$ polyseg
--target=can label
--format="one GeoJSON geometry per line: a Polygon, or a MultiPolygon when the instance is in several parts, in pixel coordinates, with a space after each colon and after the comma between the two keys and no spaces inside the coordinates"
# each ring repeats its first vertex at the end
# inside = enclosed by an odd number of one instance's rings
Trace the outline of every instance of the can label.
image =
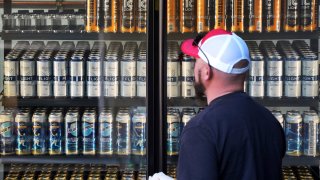
{"type": "Polygon", "coordinates": [[[179,150],[179,146],[180,130],[180,122],[178,121],[174,121],[170,122],[170,118],[179,118],[175,116],[173,117],[167,116],[168,120],[168,127],[167,132],[168,136],[167,143],[167,155],[171,156],[174,155],[178,155],[179,150]]]}
{"type": "Polygon", "coordinates": [[[212,12],[214,8],[213,6],[214,1],[206,0],[198,0],[197,3],[197,31],[200,32],[207,32],[210,30],[211,22],[211,15],[213,15],[213,12],[212,12]]]}
{"type": "Polygon", "coordinates": [[[46,151],[45,130],[46,129],[43,123],[39,122],[33,122],[33,141],[32,154],[45,154],[46,151]]]}
{"type": "Polygon", "coordinates": [[[178,1],[174,0],[168,0],[167,3],[167,33],[176,32],[178,32],[178,18],[179,20],[178,13],[179,15],[178,11],[177,6],[178,8],[178,1]]]}
{"type": "Polygon", "coordinates": [[[301,61],[285,61],[285,74],[284,79],[285,87],[285,96],[288,97],[300,97],[301,95],[301,61]]]}
{"type": "Polygon", "coordinates": [[[11,61],[5,60],[4,63],[4,96],[8,97],[17,96],[19,95],[19,83],[18,79],[19,71],[19,61],[11,61]]]}
{"type": "Polygon", "coordinates": [[[291,156],[300,156],[302,152],[302,123],[294,123],[286,122],[286,131],[287,147],[287,151],[286,153],[291,156]]]}
{"type": "Polygon", "coordinates": [[[305,97],[314,97],[318,96],[318,60],[312,61],[304,60],[306,61],[302,61],[302,96],[305,97]]]}
{"type": "Polygon", "coordinates": [[[95,154],[95,148],[96,150],[95,143],[95,124],[92,122],[83,122],[82,128],[83,130],[83,153],[86,154],[95,154]]]}
{"type": "Polygon", "coordinates": [[[66,61],[54,61],[54,96],[57,97],[66,97],[67,95],[67,66],[66,61]]]}
{"type": "Polygon", "coordinates": [[[215,29],[226,29],[226,1],[224,0],[216,0],[215,3],[215,29]]]}
{"type": "Polygon", "coordinates": [[[137,28],[138,32],[143,33],[147,32],[146,31],[147,14],[147,0],[138,0],[138,17],[137,28]]]}
{"type": "Polygon", "coordinates": [[[298,26],[299,24],[298,19],[299,21],[298,14],[299,8],[299,4],[297,0],[289,0],[285,1],[287,2],[285,9],[286,7],[286,15],[285,13],[286,22],[285,20],[286,25],[290,27],[290,28],[294,28],[298,26]]]}
{"type": "Polygon", "coordinates": [[[258,31],[256,32],[261,32],[262,30],[262,0],[248,0],[249,14],[249,31],[251,32],[258,31]]]}
{"type": "Polygon", "coordinates": [[[121,88],[120,86],[121,96],[124,97],[132,97],[136,96],[136,62],[134,61],[121,61],[121,84],[120,82],[121,88]]]}
{"type": "Polygon", "coordinates": [[[304,155],[311,156],[315,156],[317,155],[317,151],[318,133],[318,123],[314,121],[311,121],[311,122],[303,124],[304,130],[303,129],[304,134],[304,138],[303,147],[304,155]]]}
{"type": "Polygon", "coordinates": [[[16,123],[17,133],[17,138],[16,136],[17,141],[16,154],[21,155],[26,154],[30,154],[31,152],[31,143],[30,134],[29,123],[27,122],[18,122],[16,123]]]}
{"type": "Polygon", "coordinates": [[[146,61],[137,61],[137,96],[140,97],[146,97],[146,73],[147,69],[146,65],[146,61]]]}
{"type": "Polygon", "coordinates": [[[313,23],[313,18],[317,18],[315,16],[315,14],[313,14],[313,9],[315,9],[315,1],[311,0],[301,0],[301,6],[300,12],[301,24],[303,27],[307,27],[312,25],[313,23]]]}
{"type": "Polygon", "coordinates": [[[267,83],[267,96],[270,97],[280,97],[282,96],[283,84],[282,78],[283,72],[282,67],[283,69],[283,62],[281,61],[267,61],[267,83]]]}
{"type": "Polygon", "coordinates": [[[181,6],[180,4],[181,9],[180,14],[181,20],[180,18],[181,31],[182,33],[189,32],[193,32],[195,29],[195,0],[181,0],[181,6]]]}
{"type": "Polygon", "coordinates": [[[13,154],[14,152],[14,142],[13,127],[13,123],[11,122],[2,122],[1,124],[0,122],[1,145],[0,143],[1,153],[2,155],[13,154]]]}
{"type": "Polygon", "coordinates": [[[35,62],[33,61],[20,61],[20,95],[23,97],[32,97],[36,95],[35,92],[35,82],[36,84],[35,77],[35,62]]]}
{"type": "Polygon", "coordinates": [[[84,80],[83,63],[82,61],[78,62],[75,61],[71,61],[70,64],[70,96],[73,97],[83,97],[84,93],[84,80]]]}
{"type": "Polygon", "coordinates": [[[263,97],[264,95],[264,61],[251,61],[251,66],[249,72],[249,95],[253,97],[263,97]]]}
{"type": "Polygon", "coordinates": [[[132,153],[135,155],[145,155],[146,153],[146,122],[145,115],[141,114],[137,114],[133,116],[132,121],[132,153]]]}
{"type": "Polygon", "coordinates": [[[176,97],[180,97],[180,84],[179,80],[180,74],[180,66],[179,62],[176,61],[170,62],[171,61],[167,62],[167,94],[168,98],[176,97]]]}
{"type": "MultiPolygon", "coordinates": [[[[79,123],[77,115],[76,117],[66,117],[66,119],[69,118],[75,118],[71,121],[66,122],[66,139],[65,144],[66,152],[67,156],[69,154],[78,154],[79,152],[79,123]]],[[[66,116],[68,116],[67,114],[66,116]]]]}
{"type": "Polygon", "coordinates": [[[107,97],[115,97],[119,96],[119,69],[118,71],[119,66],[119,62],[117,61],[112,62],[106,61],[105,60],[104,67],[105,71],[104,82],[104,96],[107,97]]]}
{"type": "Polygon", "coordinates": [[[52,77],[51,65],[49,61],[37,61],[37,95],[40,97],[47,97],[52,96],[52,92],[51,83],[52,82],[51,75],[52,77]]]}
{"type": "Polygon", "coordinates": [[[133,32],[134,30],[134,12],[133,7],[134,9],[134,4],[133,0],[122,0],[122,25],[121,23],[122,29],[121,27],[122,32],[133,32]]]}
{"type": "Polygon", "coordinates": [[[87,61],[87,93],[88,97],[99,97],[100,95],[101,89],[100,91],[101,83],[101,70],[100,72],[101,62],[99,61],[87,61]]]}
{"type": "Polygon", "coordinates": [[[50,130],[49,143],[49,154],[53,155],[56,154],[62,154],[62,126],[61,122],[50,122],[49,127],[50,127],[49,132],[50,130]]]}
{"type": "Polygon", "coordinates": [[[113,129],[112,122],[101,122],[99,123],[100,131],[100,154],[112,154],[113,152],[113,142],[112,137],[113,129]]]}
{"type": "Polygon", "coordinates": [[[182,74],[181,78],[182,90],[182,97],[193,97],[195,96],[194,81],[195,81],[193,69],[194,69],[194,62],[192,61],[183,61],[182,64],[182,74]]]}
{"type": "Polygon", "coordinates": [[[264,1],[267,3],[265,4],[266,10],[266,28],[267,32],[279,32],[280,30],[280,13],[281,7],[280,9],[281,0],[268,0],[264,1]]]}
{"type": "Polygon", "coordinates": [[[119,116],[118,115],[116,120],[117,122],[117,128],[118,132],[117,137],[117,153],[120,155],[128,155],[131,153],[131,149],[130,132],[130,118],[129,114],[127,115],[119,116]]]}
{"type": "Polygon", "coordinates": [[[244,22],[243,24],[244,16],[244,0],[232,0],[231,3],[232,14],[231,18],[232,22],[232,26],[231,27],[232,31],[238,31],[243,32],[244,30],[244,22]]]}

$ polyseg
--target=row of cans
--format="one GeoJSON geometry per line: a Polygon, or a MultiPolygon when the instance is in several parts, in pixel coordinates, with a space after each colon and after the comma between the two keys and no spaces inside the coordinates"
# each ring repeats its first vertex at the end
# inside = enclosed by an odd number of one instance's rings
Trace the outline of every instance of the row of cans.
{"type": "Polygon", "coordinates": [[[67,179],[74,180],[82,180],[86,179],[95,180],[146,180],[146,169],[142,168],[135,170],[132,168],[126,168],[122,170],[117,166],[93,165],[90,166],[82,164],[72,165],[66,164],[62,165],[46,164],[42,165],[36,164],[11,164],[9,171],[4,180],[28,179],[55,180],[62,180],[60,179],[67,180],[67,179]]]}
{"type": "Polygon", "coordinates": [[[251,57],[251,64],[249,72],[249,77],[247,81],[248,87],[247,91],[250,96],[260,98],[266,97],[275,98],[287,97],[292,98],[306,97],[311,98],[318,97],[319,63],[317,55],[313,52],[305,41],[301,40],[295,40],[291,43],[288,41],[279,41],[275,44],[271,41],[261,41],[259,47],[256,41],[248,41],[246,42],[249,48],[251,57]]]}
{"type": "Polygon", "coordinates": [[[72,8],[71,9],[61,11],[57,10],[49,10],[45,12],[44,10],[34,10],[31,12],[28,10],[19,10],[17,12],[10,14],[2,14],[3,26],[3,32],[9,32],[13,33],[17,32],[26,33],[65,33],[84,32],[85,26],[85,13],[86,13],[84,9],[79,9],[76,13],[72,8]]]}
{"type": "Polygon", "coordinates": [[[11,109],[5,110],[0,113],[0,150],[1,155],[8,155],[12,154],[23,155],[41,155],[45,154],[54,155],[76,155],[80,154],[87,155],[96,155],[94,154],[109,155],[115,154],[122,155],[146,155],[146,119],[145,108],[142,107],[138,108],[120,108],[118,112],[110,109],[103,109],[98,114],[95,108],[87,108],[82,112],[77,108],[70,108],[65,114],[63,108],[53,108],[50,112],[44,108],[38,108],[33,112],[26,108],[17,110],[11,109]]]}
{"type": "Polygon", "coordinates": [[[123,48],[122,42],[110,42],[108,49],[104,42],[95,42],[91,50],[88,42],[79,41],[76,47],[73,42],[65,41],[60,46],[58,42],[53,41],[49,41],[45,47],[42,41],[33,41],[30,46],[28,41],[19,41],[5,58],[4,63],[4,97],[15,97],[30,98],[32,97],[45,98],[53,97],[58,98],[67,98],[65,97],[78,98],[87,97],[91,98],[103,96],[106,97],[146,97],[146,44],[142,41],[138,47],[137,42],[126,42],[123,48]],[[38,49],[34,50],[36,44],[38,49]]]}
{"type": "Polygon", "coordinates": [[[89,32],[99,32],[97,31],[109,32],[116,33],[114,32],[131,33],[135,32],[142,33],[146,33],[147,27],[147,18],[148,0],[87,0],[87,4],[86,9],[87,13],[86,20],[86,31],[89,32]]]}
{"type": "Polygon", "coordinates": [[[284,180],[296,180],[300,179],[307,180],[312,180],[316,179],[312,172],[311,167],[303,166],[293,166],[291,167],[287,166],[283,166],[285,167],[282,167],[282,175],[284,180]]]}
{"type": "Polygon", "coordinates": [[[286,32],[291,31],[313,31],[317,29],[318,1],[316,0],[298,0],[294,1],[290,0],[232,0],[228,1],[224,0],[167,0],[167,33],[178,32],[184,33],[193,32],[207,32],[211,29],[228,29],[237,32],[242,32],[246,31],[251,32],[260,32],[264,31],[269,32],[279,32],[282,30],[286,32]]]}

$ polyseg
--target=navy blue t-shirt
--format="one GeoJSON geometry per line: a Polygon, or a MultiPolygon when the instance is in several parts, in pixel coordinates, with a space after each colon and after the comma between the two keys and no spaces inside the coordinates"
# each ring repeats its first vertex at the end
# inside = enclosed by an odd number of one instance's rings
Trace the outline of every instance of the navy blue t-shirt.
{"type": "Polygon", "coordinates": [[[270,111],[257,103],[244,92],[234,92],[215,99],[200,113],[189,122],[183,130],[180,142],[180,148],[178,166],[178,180],[254,180],[258,179],[273,180],[281,179],[281,174],[282,159],[285,153],[285,138],[283,130],[280,124],[270,111]]]}

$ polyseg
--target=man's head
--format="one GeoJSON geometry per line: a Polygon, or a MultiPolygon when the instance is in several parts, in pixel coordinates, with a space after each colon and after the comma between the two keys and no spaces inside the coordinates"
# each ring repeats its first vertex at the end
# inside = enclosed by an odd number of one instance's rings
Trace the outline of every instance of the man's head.
{"type": "Polygon", "coordinates": [[[214,88],[220,91],[232,91],[243,87],[243,83],[245,79],[245,75],[249,68],[250,62],[249,50],[245,42],[239,37],[233,33],[219,29],[215,29],[205,35],[201,35],[194,39],[189,39],[184,41],[181,46],[182,53],[195,57],[196,61],[194,70],[195,78],[195,88],[198,95],[214,88]]]}

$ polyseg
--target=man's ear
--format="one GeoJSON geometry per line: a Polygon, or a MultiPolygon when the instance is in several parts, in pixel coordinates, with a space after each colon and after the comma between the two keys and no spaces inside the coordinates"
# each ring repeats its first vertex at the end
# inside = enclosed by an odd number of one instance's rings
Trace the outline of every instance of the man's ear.
{"type": "Polygon", "coordinates": [[[204,71],[204,80],[211,80],[213,77],[213,71],[210,66],[205,66],[204,69],[205,73],[204,71]]]}

